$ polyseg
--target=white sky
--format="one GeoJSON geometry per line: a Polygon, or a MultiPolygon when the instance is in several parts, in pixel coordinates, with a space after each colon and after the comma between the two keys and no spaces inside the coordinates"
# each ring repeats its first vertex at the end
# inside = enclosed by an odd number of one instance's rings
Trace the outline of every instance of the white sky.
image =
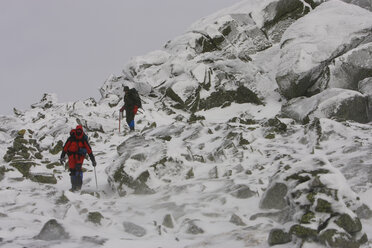
{"type": "Polygon", "coordinates": [[[31,104],[39,101],[44,92],[57,93],[60,102],[73,101],[93,97],[98,101],[100,97],[99,88],[110,74],[120,75],[123,67],[131,57],[141,55],[160,48],[169,40],[181,34],[195,21],[216,11],[234,4],[241,0],[63,0],[0,0],[0,114],[11,114],[13,107],[23,110],[29,108],[31,104]]]}

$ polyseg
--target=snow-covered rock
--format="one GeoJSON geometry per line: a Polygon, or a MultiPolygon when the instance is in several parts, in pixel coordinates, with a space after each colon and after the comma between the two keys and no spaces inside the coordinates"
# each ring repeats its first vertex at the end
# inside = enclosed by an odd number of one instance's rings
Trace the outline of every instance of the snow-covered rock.
{"type": "Polygon", "coordinates": [[[55,104],[57,103],[58,99],[56,94],[53,94],[45,93],[40,101],[40,102],[32,104],[31,107],[34,108],[39,108],[46,109],[50,108],[55,104]]]}
{"type": "MultiPolygon", "coordinates": [[[[287,232],[306,242],[319,242],[325,245],[332,243],[332,247],[343,247],[341,243],[344,242],[350,247],[358,247],[366,241],[360,220],[352,211],[349,206],[360,203],[354,201],[355,195],[345,182],[345,178],[326,161],[316,157],[307,161],[305,160],[279,171],[271,178],[271,182],[267,191],[272,191],[280,185],[284,185],[286,189],[283,195],[286,203],[288,207],[297,209],[292,217],[293,223],[287,232]]],[[[290,238],[285,241],[290,242],[290,238]]],[[[272,198],[277,197],[273,195],[272,198]]]]}
{"type": "Polygon", "coordinates": [[[368,44],[362,45],[335,59],[333,64],[329,65],[330,71],[330,77],[327,88],[342,88],[354,90],[358,90],[358,83],[368,77],[372,77],[372,32],[371,34],[371,40],[368,44]]]}
{"type": "Polygon", "coordinates": [[[296,98],[291,100],[282,107],[282,113],[286,116],[301,122],[307,122],[311,119],[315,118],[337,118],[343,120],[352,120],[363,123],[368,122],[368,106],[367,97],[356,91],[333,88],[334,89],[328,89],[318,94],[308,98],[304,97],[296,98]]]}
{"type": "Polygon", "coordinates": [[[367,96],[368,100],[368,117],[369,121],[372,121],[372,77],[369,77],[359,82],[358,87],[358,91],[367,96]]]}
{"type": "Polygon", "coordinates": [[[307,15],[297,21],[287,29],[283,36],[281,43],[281,61],[276,78],[280,90],[283,95],[290,99],[296,97],[307,95],[313,95],[326,88],[329,78],[327,66],[336,58],[365,42],[369,42],[371,35],[372,12],[365,10],[354,5],[347,4],[337,0],[333,0],[322,4],[307,15]]]}
{"type": "MultiPolygon", "coordinates": [[[[356,77],[361,82],[347,82],[358,88],[349,89],[329,88],[317,83],[312,88],[317,94],[288,101],[281,97],[275,78],[278,67],[287,62],[280,59],[281,52],[291,48],[292,40],[298,49],[311,47],[316,54],[335,59],[324,64],[325,71],[335,65],[332,76],[341,75],[346,62],[357,66],[359,72],[368,67],[368,33],[362,30],[370,15],[363,9],[338,1],[246,0],[196,22],[187,33],[169,42],[164,49],[131,59],[123,69],[122,75],[109,77],[100,89],[101,97],[98,101],[91,98],[68,103],[58,103],[50,97],[33,108],[23,111],[15,111],[15,116],[0,116],[0,246],[11,247],[126,247],[247,247],[266,248],[271,245],[314,247],[361,247],[370,245],[367,235],[372,231],[371,212],[371,148],[372,140],[370,123],[358,123],[350,120],[365,122],[367,101],[370,105],[370,78],[356,77]],[[81,192],[69,192],[70,176],[59,160],[64,141],[69,137],[69,131],[82,123],[98,164],[94,169],[87,160],[83,163],[84,181],[81,192]],[[119,116],[125,85],[140,91],[144,106],[135,117],[136,131],[129,132],[127,125],[119,116]],[[69,233],[64,240],[36,239],[43,223],[53,219],[69,233]],[[278,43],[284,33],[284,39],[292,39],[282,44],[282,50],[278,43]],[[210,45],[214,38],[219,46],[210,45]],[[308,124],[297,123],[308,118],[308,124]],[[305,44],[309,38],[317,40],[305,44]]],[[[302,67],[314,65],[305,63],[302,67]]]]}

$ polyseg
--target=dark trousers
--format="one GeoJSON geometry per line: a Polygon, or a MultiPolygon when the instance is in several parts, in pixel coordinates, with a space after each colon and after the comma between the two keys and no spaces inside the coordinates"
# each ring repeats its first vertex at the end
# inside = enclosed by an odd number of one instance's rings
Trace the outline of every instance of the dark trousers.
{"type": "Polygon", "coordinates": [[[72,191],[79,190],[81,189],[82,185],[83,175],[82,168],[82,164],[76,164],[75,167],[75,169],[70,169],[70,176],[72,188],[71,189],[72,191]]]}
{"type": "Polygon", "coordinates": [[[126,110],[126,121],[128,125],[130,128],[130,130],[134,130],[134,117],[135,115],[133,109],[130,109],[126,110]]]}

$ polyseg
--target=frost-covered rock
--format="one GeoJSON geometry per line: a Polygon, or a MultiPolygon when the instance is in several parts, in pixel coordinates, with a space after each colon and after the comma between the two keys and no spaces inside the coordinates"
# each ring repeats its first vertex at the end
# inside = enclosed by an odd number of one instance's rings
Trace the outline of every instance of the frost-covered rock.
{"type": "Polygon", "coordinates": [[[163,226],[170,228],[174,228],[174,222],[173,218],[171,214],[167,214],[166,217],[165,215],[162,223],[163,226]]]}
{"type": "Polygon", "coordinates": [[[245,224],[242,219],[237,215],[236,214],[232,214],[231,219],[230,217],[230,222],[238,226],[246,226],[246,222],[245,224]]]}
{"type": "MultiPolygon", "coordinates": [[[[288,190],[284,197],[287,206],[295,210],[295,214],[292,217],[292,223],[289,233],[305,241],[320,242],[324,245],[331,240],[337,240],[336,237],[340,237],[344,243],[359,245],[357,247],[364,242],[361,238],[364,234],[360,220],[351,209],[353,206],[361,204],[353,191],[349,188],[345,187],[345,178],[326,161],[316,158],[306,161],[302,161],[287,170],[279,170],[273,177],[267,191],[270,191],[274,185],[285,185],[288,190]]],[[[341,242],[336,241],[332,247],[344,247],[341,242]]]]}
{"type": "Polygon", "coordinates": [[[291,100],[282,107],[282,113],[286,116],[301,122],[307,122],[311,119],[315,118],[337,118],[343,120],[352,120],[363,123],[368,122],[368,106],[367,97],[356,91],[333,88],[332,89],[328,89],[318,94],[308,98],[304,97],[295,98],[291,100]]]}
{"type": "Polygon", "coordinates": [[[269,245],[272,246],[277,245],[284,244],[288,243],[292,241],[292,238],[290,234],[286,232],[281,229],[272,229],[269,234],[268,241],[269,245]]]}
{"type": "MultiPolygon", "coordinates": [[[[330,78],[328,84],[328,88],[341,88],[354,90],[358,90],[358,83],[363,80],[367,78],[372,77],[372,43],[368,43],[350,51],[347,53],[335,59],[334,63],[330,67],[330,78]]],[[[371,41],[372,39],[372,33],[371,35],[371,41]]]]}
{"type": "Polygon", "coordinates": [[[366,9],[370,11],[372,11],[372,2],[369,0],[342,0],[345,2],[359,6],[366,9]]]}
{"type": "Polygon", "coordinates": [[[200,221],[196,220],[192,220],[186,219],[188,220],[185,220],[183,224],[182,223],[184,230],[185,228],[185,232],[189,234],[196,235],[203,234],[205,231],[200,227],[196,224],[200,221]]]}
{"type": "Polygon", "coordinates": [[[359,82],[358,87],[358,91],[367,96],[368,101],[368,120],[371,121],[372,119],[372,77],[369,77],[359,82]]]}
{"type": "Polygon", "coordinates": [[[336,0],[332,0],[322,4],[307,15],[297,21],[287,29],[283,36],[281,44],[281,61],[276,78],[280,90],[283,95],[290,99],[296,97],[318,93],[320,90],[325,89],[328,82],[328,71],[327,67],[333,59],[370,40],[371,33],[372,13],[356,6],[347,4],[336,0]]]}
{"type": "Polygon", "coordinates": [[[235,185],[228,189],[228,190],[232,196],[233,196],[240,199],[246,199],[251,197],[255,195],[257,193],[253,191],[246,185],[240,184],[239,185],[235,185]]]}
{"type": "Polygon", "coordinates": [[[32,108],[36,108],[49,109],[50,108],[57,103],[58,99],[56,94],[53,94],[45,93],[40,101],[40,102],[32,104],[31,106],[32,108]]]}
{"type": "Polygon", "coordinates": [[[265,193],[261,199],[260,203],[260,207],[264,209],[283,209],[287,206],[286,197],[288,190],[286,184],[280,183],[275,183],[270,186],[265,192],[265,193]]]}
{"type": "Polygon", "coordinates": [[[133,235],[137,237],[142,237],[146,235],[146,229],[145,229],[142,227],[131,222],[123,222],[124,230],[125,232],[133,235]]]}
{"type": "Polygon", "coordinates": [[[47,241],[56,240],[61,240],[68,239],[69,237],[69,235],[65,230],[62,225],[55,220],[56,219],[52,219],[45,223],[45,224],[42,229],[38,235],[33,238],[38,239],[39,239],[47,241]]]}
{"type": "Polygon", "coordinates": [[[89,221],[95,224],[101,225],[101,221],[104,217],[103,216],[100,212],[89,212],[88,214],[87,221],[89,221]]]}
{"type": "Polygon", "coordinates": [[[30,179],[32,181],[44,184],[57,184],[57,180],[54,175],[55,174],[47,173],[30,173],[28,176],[30,179]]]}

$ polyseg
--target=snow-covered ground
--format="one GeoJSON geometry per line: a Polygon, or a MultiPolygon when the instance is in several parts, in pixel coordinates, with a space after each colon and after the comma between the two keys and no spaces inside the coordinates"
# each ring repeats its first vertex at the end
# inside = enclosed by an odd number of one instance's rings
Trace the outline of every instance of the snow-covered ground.
{"type": "MultiPolygon", "coordinates": [[[[359,208],[364,205],[364,212],[358,214],[364,228],[355,237],[365,233],[372,238],[372,150],[371,124],[327,118],[312,118],[306,125],[281,115],[281,107],[286,101],[279,93],[275,78],[283,58],[281,44],[275,43],[261,51],[249,54],[250,60],[240,59],[244,46],[251,43],[238,35],[221,49],[199,54],[196,49],[184,49],[194,46],[196,32],[190,32],[169,43],[166,49],[135,58],[124,68],[123,75],[110,77],[101,89],[102,98],[97,103],[93,98],[72,103],[59,103],[56,95],[47,94],[28,111],[15,110],[14,116],[0,116],[0,246],[6,248],[73,247],[170,247],[269,247],[268,238],[270,231],[277,228],[288,230],[300,220],[309,198],[294,195],[307,192],[318,182],[336,197],[326,196],[335,211],[355,217],[359,208]],[[69,192],[70,180],[68,171],[58,163],[60,152],[57,144],[66,141],[70,130],[82,123],[88,136],[98,164],[95,171],[87,160],[82,192],[69,192]],[[123,119],[119,134],[119,113],[123,85],[137,88],[142,95],[143,109],[136,117],[136,132],[130,133],[123,119]],[[214,106],[218,99],[206,104],[191,115],[189,100],[207,99],[222,92],[233,93],[243,85],[256,93],[262,102],[229,102],[214,106]],[[276,183],[286,184],[288,188],[287,202],[292,215],[283,217],[279,212],[264,207],[265,196],[276,183]],[[52,219],[61,224],[68,235],[62,237],[60,231],[55,231],[60,239],[46,240],[39,235],[45,224],[52,219]],[[302,180],[301,174],[311,175],[316,170],[318,174],[307,181],[299,183],[291,178],[295,175],[302,180]],[[39,182],[38,175],[50,179],[49,183],[39,182]]],[[[190,29],[218,36],[218,25],[230,23],[231,19],[227,14],[233,12],[247,32],[254,29],[251,22],[255,21],[260,28],[274,17],[267,14],[267,6],[278,1],[270,0],[241,3],[195,23],[190,29]]],[[[366,20],[371,16],[360,8],[332,0],[329,6],[340,4],[336,17],[349,10],[356,20],[366,20]],[[364,14],[359,19],[354,13],[364,14]]],[[[315,228],[329,217],[325,213],[317,214],[308,226],[315,228]]],[[[308,239],[302,247],[319,247],[320,243],[308,239]]],[[[302,243],[295,240],[275,247],[293,247],[302,243]]],[[[292,39],[305,37],[294,32],[292,39]]],[[[335,223],[330,223],[334,229],[341,230],[335,223]]],[[[303,21],[297,24],[303,32],[303,21]]],[[[370,241],[360,247],[371,247],[370,241]]],[[[328,48],[341,41],[332,41],[328,48]]],[[[323,26],[317,31],[324,32],[323,26]]]]}

